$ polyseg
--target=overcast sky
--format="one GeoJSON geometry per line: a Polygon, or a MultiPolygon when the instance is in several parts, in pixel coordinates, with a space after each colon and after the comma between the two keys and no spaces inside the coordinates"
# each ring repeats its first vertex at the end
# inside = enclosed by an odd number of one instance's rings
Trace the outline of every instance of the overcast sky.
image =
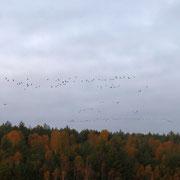
{"type": "Polygon", "coordinates": [[[171,130],[179,133],[180,127],[180,58],[180,0],[154,0],[148,1],[140,0],[136,1],[130,0],[123,1],[115,0],[110,1],[104,0],[71,0],[67,1],[63,0],[39,0],[35,2],[19,0],[7,0],[0,3],[0,117],[1,123],[9,121],[17,125],[21,120],[28,126],[42,125],[46,123],[53,127],[61,128],[67,125],[78,130],[86,128],[93,129],[107,129],[111,131],[140,132],[145,133],[149,132],[167,133],[171,130]],[[55,87],[66,80],[70,82],[55,87]],[[33,86],[27,87],[31,82],[33,86]],[[21,85],[16,84],[23,81],[21,85]]]}

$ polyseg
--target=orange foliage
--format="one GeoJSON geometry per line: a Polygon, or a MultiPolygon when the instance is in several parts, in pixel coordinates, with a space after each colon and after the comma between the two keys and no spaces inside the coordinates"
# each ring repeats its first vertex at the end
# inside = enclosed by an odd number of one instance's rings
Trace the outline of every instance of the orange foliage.
{"type": "Polygon", "coordinates": [[[36,126],[37,129],[41,129],[41,126],[39,125],[36,126]]]}
{"type": "Polygon", "coordinates": [[[127,152],[129,157],[132,158],[133,158],[138,151],[134,146],[127,145],[125,148],[126,153],[127,152]]]}
{"type": "Polygon", "coordinates": [[[37,133],[32,133],[34,134],[29,135],[28,141],[30,146],[33,147],[37,144],[39,144],[47,148],[48,150],[49,144],[49,139],[48,135],[39,136],[37,133]]]}
{"type": "Polygon", "coordinates": [[[61,168],[67,172],[70,170],[70,163],[68,157],[63,154],[60,156],[61,164],[61,168]]]}
{"type": "Polygon", "coordinates": [[[60,132],[56,130],[54,131],[52,131],[50,142],[50,146],[51,148],[55,153],[55,154],[64,152],[65,151],[66,151],[69,146],[69,142],[68,135],[65,131],[60,131],[60,132]]]}
{"type": "Polygon", "coordinates": [[[132,145],[136,139],[136,138],[130,135],[128,137],[127,144],[132,145]]]}
{"type": "Polygon", "coordinates": [[[80,157],[82,156],[76,156],[74,162],[74,166],[77,172],[78,171],[83,171],[84,166],[84,162],[82,158],[80,157]]]}
{"type": "Polygon", "coordinates": [[[95,131],[90,131],[90,132],[88,136],[88,140],[91,145],[94,146],[97,144],[98,140],[98,135],[93,132],[95,131]]]}
{"type": "Polygon", "coordinates": [[[155,160],[158,161],[159,159],[160,154],[164,151],[164,149],[162,145],[161,145],[156,149],[155,154],[155,160]]]}
{"type": "Polygon", "coordinates": [[[20,132],[22,131],[12,130],[7,136],[10,141],[13,145],[17,145],[20,141],[24,139],[24,137],[22,133],[20,132]]]}
{"type": "Polygon", "coordinates": [[[139,172],[140,176],[143,176],[144,172],[144,166],[141,164],[139,168],[139,172]]]}
{"type": "Polygon", "coordinates": [[[79,155],[75,157],[74,162],[74,177],[76,177],[76,179],[79,179],[79,175],[82,176],[84,175],[84,162],[82,158],[81,159],[81,155],[80,157],[79,155]]]}
{"type": "Polygon", "coordinates": [[[50,139],[49,141],[49,136],[47,135],[43,135],[42,138],[42,145],[46,147],[46,148],[49,147],[50,139]]]}
{"type": "Polygon", "coordinates": [[[45,160],[49,163],[53,161],[54,159],[54,157],[51,151],[49,149],[45,154],[45,160]]]}
{"type": "Polygon", "coordinates": [[[152,175],[152,170],[151,165],[147,165],[145,168],[145,174],[148,175],[152,175]]]}
{"type": "Polygon", "coordinates": [[[20,152],[16,152],[14,156],[14,161],[17,166],[23,158],[22,159],[22,154],[20,152]]]}
{"type": "MultiPolygon", "coordinates": [[[[155,160],[158,161],[160,156],[161,155],[163,151],[164,151],[168,152],[166,151],[170,152],[175,151],[176,148],[175,147],[173,142],[171,141],[167,141],[169,142],[166,142],[162,144],[161,143],[155,151],[155,160]]],[[[163,159],[165,159],[164,157],[163,159]]]]}
{"type": "Polygon", "coordinates": [[[60,153],[62,153],[66,151],[69,147],[70,146],[69,142],[69,138],[67,133],[64,131],[60,131],[60,137],[59,141],[61,142],[59,142],[60,148],[60,153]]]}
{"type": "Polygon", "coordinates": [[[108,140],[109,132],[106,130],[102,130],[98,138],[100,140],[104,140],[107,144],[108,140]]]}
{"type": "MultiPolygon", "coordinates": [[[[25,172],[23,168],[33,167],[38,177],[42,177],[46,180],[71,179],[82,179],[87,180],[92,179],[100,179],[117,180],[123,179],[157,180],[161,179],[176,180],[180,180],[180,166],[179,162],[180,144],[178,140],[180,140],[180,136],[178,135],[170,141],[166,140],[171,138],[164,136],[159,136],[135,134],[130,135],[121,133],[111,134],[106,130],[102,130],[100,134],[96,131],[86,131],[79,135],[76,132],[64,130],[54,130],[53,129],[50,140],[48,135],[40,135],[37,133],[30,134],[28,138],[28,143],[30,147],[36,147],[34,148],[29,148],[24,140],[24,136],[21,131],[13,130],[9,133],[9,128],[5,134],[2,128],[0,134],[2,136],[1,140],[0,159],[0,169],[3,173],[7,171],[8,173],[12,171],[14,176],[16,174],[20,177],[21,170],[25,172]],[[26,161],[28,161],[28,166],[25,165],[26,161]],[[88,140],[89,144],[87,143],[87,133],[88,135],[88,140]],[[40,146],[44,147],[42,152],[40,146]],[[28,158],[24,157],[29,154],[28,158]],[[118,163],[122,163],[121,167],[118,163]],[[127,174],[129,178],[125,178],[127,174]],[[13,171],[15,168],[15,174],[13,171]],[[23,142],[23,144],[18,142],[23,142]],[[89,148],[90,143],[91,147],[89,148]]],[[[31,179],[31,170],[29,176],[31,179]]],[[[41,128],[40,126],[36,128],[41,128]]]]}
{"type": "Polygon", "coordinates": [[[47,170],[44,174],[44,180],[49,180],[50,178],[50,172],[48,171],[47,170]]]}
{"type": "Polygon", "coordinates": [[[55,152],[56,155],[59,151],[59,145],[60,135],[59,131],[55,130],[53,131],[52,132],[50,141],[50,145],[51,149],[55,152]]]}
{"type": "Polygon", "coordinates": [[[61,176],[62,180],[64,180],[66,175],[66,171],[63,170],[61,176]]]}
{"type": "Polygon", "coordinates": [[[173,151],[174,149],[174,143],[171,141],[167,141],[169,142],[165,142],[163,145],[165,150],[168,151],[173,151]]]}
{"type": "Polygon", "coordinates": [[[160,145],[160,141],[159,140],[155,140],[151,138],[149,140],[149,144],[154,150],[160,145]]]}
{"type": "Polygon", "coordinates": [[[154,172],[154,176],[155,180],[158,180],[160,176],[160,173],[159,166],[156,166],[154,172]]]}

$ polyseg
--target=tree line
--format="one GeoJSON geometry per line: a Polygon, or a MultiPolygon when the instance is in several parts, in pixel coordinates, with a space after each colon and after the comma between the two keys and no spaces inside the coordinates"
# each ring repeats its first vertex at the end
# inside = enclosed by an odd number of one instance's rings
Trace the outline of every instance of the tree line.
{"type": "Polygon", "coordinates": [[[77,131],[68,127],[61,129],[51,128],[46,124],[32,128],[27,128],[22,121],[18,126],[13,126],[8,121],[0,126],[0,179],[5,180],[88,180],[157,180],[180,180],[180,135],[172,133],[160,135],[158,134],[125,133],[121,131],[112,133],[105,130],[100,131],[86,129],[80,132],[77,131]]]}

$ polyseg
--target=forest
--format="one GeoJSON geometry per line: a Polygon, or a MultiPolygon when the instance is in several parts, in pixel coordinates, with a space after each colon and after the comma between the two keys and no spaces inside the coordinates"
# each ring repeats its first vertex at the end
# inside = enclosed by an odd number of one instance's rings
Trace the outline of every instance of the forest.
{"type": "Polygon", "coordinates": [[[62,129],[51,128],[46,124],[32,128],[31,127],[27,128],[23,122],[20,122],[18,126],[13,126],[9,121],[0,126],[0,179],[3,180],[82,180],[165,180],[180,180],[180,135],[172,132],[160,135],[158,134],[125,133],[122,131],[112,133],[107,130],[98,131],[85,129],[79,132],[77,130],[66,127],[62,129]]]}

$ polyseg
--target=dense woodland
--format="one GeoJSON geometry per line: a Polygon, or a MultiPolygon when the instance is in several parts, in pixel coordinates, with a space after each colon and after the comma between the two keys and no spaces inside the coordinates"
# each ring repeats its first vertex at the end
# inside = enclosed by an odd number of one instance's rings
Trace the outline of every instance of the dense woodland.
{"type": "Polygon", "coordinates": [[[33,128],[27,128],[22,121],[18,126],[13,126],[8,122],[0,126],[0,179],[3,180],[72,180],[129,180],[137,179],[148,180],[172,180],[180,180],[180,135],[171,132],[167,135],[150,134],[134,134],[124,133],[121,131],[114,133],[103,130],[100,132],[93,130],[85,130],[78,132],[75,130],[67,127],[59,130],[50,128],[48,125],[40,126],[33,128]]]}

